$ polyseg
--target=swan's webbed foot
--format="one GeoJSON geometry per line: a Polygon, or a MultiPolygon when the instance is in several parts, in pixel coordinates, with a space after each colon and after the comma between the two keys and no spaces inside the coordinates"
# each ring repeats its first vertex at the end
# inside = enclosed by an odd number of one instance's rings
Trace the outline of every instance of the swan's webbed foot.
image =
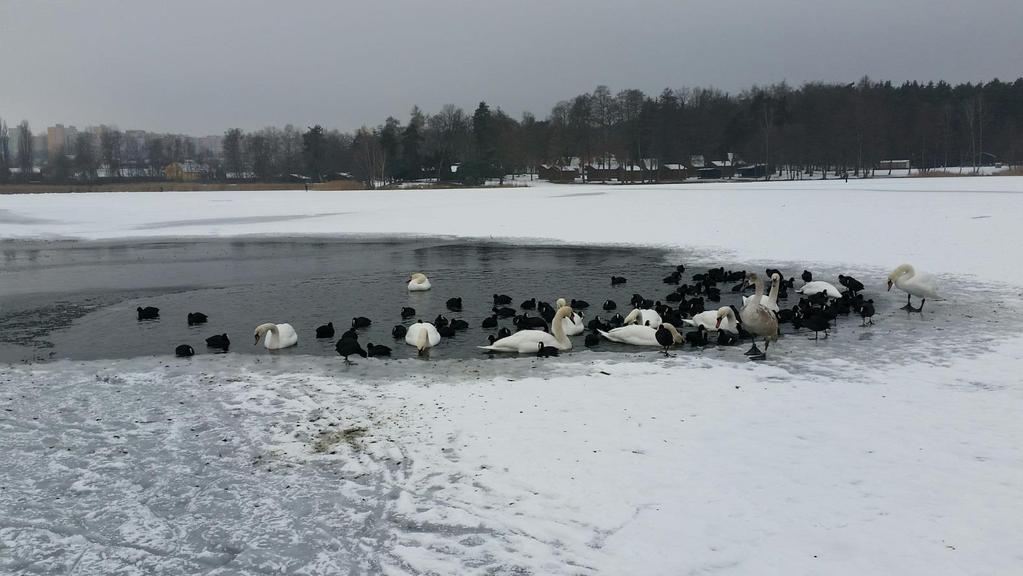
{"type": "Polygon", "coordinates": [[[899,309],[909,311],[915,311],[915,309],[911,306],[912,305],[908,303],[899,309]]]}
{"type": "Polygon", "coordinates": [[[745,355],[750,356],[754,356],[759,355],[764,353],[756,346],[755,342],[754,342],[751,348],[744,353],[745,355]]]}
{"type": "Polygon", "coordinates": [[[356,363],[352,361],[347,358],[344,358],[344,363],[347,367],[348,366],[356,365],[356,363]]]}
{"type": "Polygon", "coordinates": [[[752,361],[761,361],[766,360],[766,353],[762,352],[760,352],[760,353],[752,355],[751,355],[747,358],[752,361]]]}

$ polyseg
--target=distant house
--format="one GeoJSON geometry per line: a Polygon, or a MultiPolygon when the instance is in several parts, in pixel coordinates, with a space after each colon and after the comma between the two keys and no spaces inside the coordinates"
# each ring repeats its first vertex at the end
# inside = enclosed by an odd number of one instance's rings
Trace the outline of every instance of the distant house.
{"type": "Polygon", "coordinates": [[[540,165],[537,170],[538,176],[543,179],[553,182],[573,182],[579,175],[579,171],[575,168],[571,166],[549,165],[540,165]]]}
{"type": "Polygon", "coordinates": [[[672,163],[667,163],[660,166],[658,173],[658,179],[661,181],[680,181],[685,180],[688,176],[688,169],[684,164],[672,163]]]}
{"type": "Polygon", "coordinates": [[[206,178],[209,173],[209,168],[204,165],[193,161],[187,160],[183,162],[174,162],[164,167],[164,174],[167,179],[173,181],[194,181],[206,178]]]}
{"type": "Polygon", "coordinates": [[[757,164],[753,165],[749,165],[738,167],[736,170],[737,175],[742,178],[755,179],[762,179],[766,177],[767,173],[767,166],[764,164],[757,164]]]}
{"type": "Polygon", "coordinates": [[[709,162],[706,166],[698,169],[697,172],[699,179],[718,179],[731,178],[736,174],[736,169],[732,160],[718,160],[709,162]]]}
{"type": "Polygon", "coordinates": [[[878,164],[878,170],[909,170],[911,167],[910,160],[905,159],[903,160],[881,160],[878,164]]]}

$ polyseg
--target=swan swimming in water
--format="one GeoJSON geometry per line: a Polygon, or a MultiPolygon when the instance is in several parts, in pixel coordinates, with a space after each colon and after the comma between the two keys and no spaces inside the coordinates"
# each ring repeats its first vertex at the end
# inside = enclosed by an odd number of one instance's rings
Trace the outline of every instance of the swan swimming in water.
{"type": "Polygon", "coordinates": [[[479,348],[493,352],[507,352],[527,354],[536,353],[539,344],[554,347],[562,351],[571,350],[572,342],[565,333],[563,321],[570,320],[574,313],[571,307],[565,306],[558,309],[551,325],[553,334],[537,330],[523,330],[495,341],[488,346],[480,346],[479,348]]]}
{"type": "Polygon", "coordinates": [[[298,340],[298,336],[292,325],[285,323],[278,324],[270,323],[265,323],[256,327],[255,332],[255,340],[254,344],[258,344],[260,340],[265,334],[264,345],[267,350],[281,349],[296,345],[298,340]]]}
{"type": "MultiPolygon", "coordinates": [[[[600,335],[610,341],[625,344],[643,346],[655,346],[664,347],[656,338],[657,329],[647,325],[627,325],[607,331],[598,331],[600,335]]],[[[675,344],[682,344],[684,339],[674,326],[669,323],[661,323],[658,327],[663,326],[671,333],[675,344]]]]}
{"type": "Polygon", "coordinates": [[[426,291],[431,289],[431,284],[428,278],[423,273],[414,273],[410,275],[410,281],[408,285],[408,291],[426,291]]]}
{"type": "Polygon", "coordinates": [[[911,312],[921,312],[927,297],[938,298],[936,278],[932,275],[924,273],[917,273],[911,264],[902,264],[889,274],[887,285],[889,292],[893,285],[907,293],[907,304],[901,308],[911,312]],[[913,295],[922,299],[919,308],[913,308],[910,301],[913,295]]]}
{"type": "Polygon", "coordinates": [[[634,323],[642,326],[647,325],[655,329],[661,325],[663,320],[659,313],[651,309],[644,309],[636,308],[629,313],[625,318],[623,324],[627,326],[634,323]]]}
{"type": "Polygon", "coordinates": [[[753,345],[747,353],[750,358],[756,360],[766,359],[766,351],[771,341],[778,337],[778,323],[776,314],[762,304],[763,290],[763,282],[756,273],[750,273],[746,280],[755,284],[755,295],[746,302],[740,312],[740,318],[743,326],[753,339],[753,345]],[[763,337],[765,341],[765,347],[763,352],[758,348],[755,341],[757,336],[763,337]]]}
{"type": "Polygon", "coordinates": [[[405,338],[406,343],[416,347],[420,356],[426,355],[429,348],[436,346],[441,341],[441,336],[436,327],[432,324],[419,321],[408,328],[405,338]]]}

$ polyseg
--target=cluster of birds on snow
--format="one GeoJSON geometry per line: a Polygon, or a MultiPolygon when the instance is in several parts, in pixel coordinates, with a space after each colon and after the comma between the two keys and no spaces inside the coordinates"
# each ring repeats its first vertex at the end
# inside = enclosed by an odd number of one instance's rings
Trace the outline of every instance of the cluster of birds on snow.
{"type": "MultiPolygon", "coordinates": [[[[587,332],[584,342],[587,347],[597,346],[602,339],[628,345],[660,347],[666,356],[672,347],[687,344],[697,347],[709,344],[713,333],[718,345],[734,345],[748,337],[753,345],[745,353],[751,360],[764,360],[770,344],[778,338],[781,323],[813,332],[816,341],[822,331],[827,339],[832,322],[840,315],[859,314],[863,327],[873,323],[874,301],[861,295],[865,285],[851,276],[838,275],[838,285],[814,279],[810,271],[803,270],[801,286],[796,290],[794,276],[786,279],[778,269],[767,269],[768,291],[760,274],[714,268],[691,276],[691,283],[682,283],[683,265],[679,265],[663,281],[677,286],[661,303],[634,293],[630,301],[632,309],[625,317],[616,312],[607,322],[597,316],[584,325],[583,312],[590,307],[588,301],[557,299],[554,305],[531,298],[518,306],[524,311],[536,310],[540,316],[530,316],[511,308],[512,297],[494,293],[492,315],[484,319],[481,328],[497,328],[500,318],[512,318],[516,333],[505,327],[488,338],[490,344],[478,347],[489,353],[533,354],[547,358],[573,348],[571,337],[587,332]],[[706,310],[706,302],[721,302],[721,284],[732,284],[731,291],[739,294],[753,288],[753,295],[743,296],[741,307],[727,306],[706,310]],[[779,308],[778,299],[787,299],[790,288],[800,295],[800,300],[790,308],[779,308]],[[693,329],[683,334],[678,330],[682,325],[693,329]],[[762,351],[757,344],[758,339],[764,343],[762,351]]],[[[450,320],[439,314],[433,323],[419,320],[407,327],[398,323],[391,335],[416,348],[420,356],[425,355],[442,340],[470,327],[463,319],[450,320]]],[[[901,308],[909,312],[921,312],[927,298],[938,298],[936,279],[931,275],[917,272],[910,264],[902,264],[888,275],[888,291],[894,286],[907,294],[907,304],[901,308]],[[918,307],[912,306],[912,296],[922,299],[918,307]]],[[[370,343],[363,349],[357,330],[371,326],[370,318],[356,317],[334,346],[346,364],[353,364],[349,357],[391,356],[391,347],[370,343]]],[[[296,346],[299,333],[288,323],[262,323],[254,329],[255,345],[262,341],[268,351],[296,346]]],[[[429,291],[433,285],[423,273],[413,273],[408,280],[409,292],[429,291]]],[[[226,332],[206,338],[208,348],[227,351],[231,344],[226,332]]],[[[160,318],[158,307],[137,307],[138,321],[160,318]]],[[[333,338],[336,333],[332,322],[316,328],[316,338],[333,338]]],[[[188,313],[188,326],[204,325],[209,318],[201,312],[188,313]]],[[[177,357],[192,357],[196,351],[186,343],[175,347],[177,357]]],[[[446,308],[458,312],[462,310],[461,297],[447,299],[446,308]]],[[[615,301],[607,300],[602,305],[603,311],[614,312],[619,307],[615,301]]],[[[417,316],[414,308],[402,307],[402,320],[417,316]]],[[[612,287],[628,283],[625,277],[611,276],[612,287]]]]}

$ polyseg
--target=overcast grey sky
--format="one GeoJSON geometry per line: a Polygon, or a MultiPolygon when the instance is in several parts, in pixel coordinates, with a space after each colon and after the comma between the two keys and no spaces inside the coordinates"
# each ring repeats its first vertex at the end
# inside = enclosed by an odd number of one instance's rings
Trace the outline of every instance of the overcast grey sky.
{"type": "Polygon", "coordinates": [[[430,113],[449,102],[471,109],[482,99],[516,116],[527,109],[544,118],[554,103],[606,83],[613,91],[633,87],[655,94],[665,87],[712,86],[734,92],[750,86],[784,80],[796,85],[810,80],[853,81],[866,74],[875,79],[973,81],[1023,76],[1023,0],[701,0],[696,2],[563,0],[486,1],[456,0],[297,1],[215,0],[84,0],[78,1],[0,0],[0,116],[12,123],[26,117],[36,129],[59,122],[79,125],[113,123],[123,128],[208,134],[234,127],[254,129],[269,125],[317,123],[346,130],[379,123],[390,114],[404,121],[414,103],[430,113]]]}

